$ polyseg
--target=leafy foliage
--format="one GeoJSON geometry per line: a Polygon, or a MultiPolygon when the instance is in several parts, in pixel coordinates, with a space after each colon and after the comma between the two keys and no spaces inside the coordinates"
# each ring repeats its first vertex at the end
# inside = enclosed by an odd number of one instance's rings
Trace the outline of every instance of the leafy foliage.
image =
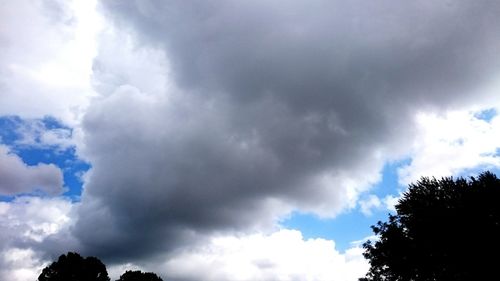
{"type": "Polygon", "coordinates": [[[472,177],[468,180],[462,179],[444,178],[440,180],[423,178],[415,184],[411,184],[408,190],[396,205],[397,215],[390,215],[387,222],[379,222],[371,228],[380,240],[373,242],[369,241],[363,245],[365,249],[364,256],[370,261],[370,269],[365,278],[361,278],[360,281],[425,280],[500,280],[498,268],[500,261],[500,181],[493,173],[485,172],[477,178],[472,177]]]}
{"type": "Polygon", "coordinates": [[[126,271],[125,273],[121,275],[119,280],[116,281],[163,281],[161,278],[154,273],[150,272],[132,271],[126,271]]]}
{"type": "Polygon", "coordinates": [[[92,257],[83,258],[77,253],[70,252],[65,255],[61,255],[56,262],[55,262],[43,269],[42,273],[38,276],[38,281],[109,281],[110,279],[105,266],[98,258],[92,257]]]}

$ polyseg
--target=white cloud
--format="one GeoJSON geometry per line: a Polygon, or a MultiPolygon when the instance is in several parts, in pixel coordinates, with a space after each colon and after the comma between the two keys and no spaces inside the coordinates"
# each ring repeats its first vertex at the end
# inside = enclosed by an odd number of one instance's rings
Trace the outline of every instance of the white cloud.
{"type": "Polygon", "coordinates": [[[13,119],[16,127],[14,130],[18,137],[13,144],[14,146],[19,147],[19,146],[23,147],[27,146],[33,148],[50,148],[59,151],[75,146],[76,142],[73,138],[73,133],[72,129],[61,126],[54,127],[49,126],[44,122],[54,122],[56,121],[49,121],[41,119],[25,119],[17,120],[13,119]]]}
{"type": "Polygon", "coordinates": [[[335,244],[332,240],[318,239],[304,239],[299,231],[283,229],[270,234],[255,234],[244,236],[221,236],[212,238],[209,244],[195,248],[182,251],[166,262],[163,271],[168,280],[247,281],[260,280],[287,281],[292,280],[325,281],[329,280],[342,281],[353,281],[365,274],[368,268],[368,263],[362,256],[362,249],[358,247],[351,248],[344,253],[339,253],[335,248],[335,244]]]}
{"type": "Polygon", "coordinates": [[[12,248],[2,252],[0,255],[0,265],[2,265],[2,269],[0,269],[0,276],[2,280],[19,281],[30,281],[37,280],[38,276],[43,268],[46,266],[47,262],[43,262],[38,258],[36,253],[33,250],[29,249],[12,248]]]}
{"type": "MultiPolygon", "coordinates": [[[[11,202],[0,202],[0,213],[1,215],[0,222],[4,230],[3,234],[12,239],[14,235],[17,240],[40,242],[49,236],[58,233],[71,222],[70,213],[75,204],[65,199],[59,198],[19,197],[11,202]]],[[[4,243],[10,239],[3,239],[4,243]]]]}
{"type": "Polygon", "coordinates": [[[364,237],[364,238],[359,240],[351,241],[350,244],[353,248],[360,247],[362,247],[363,244],[368,241],[376,241],[380,239],[380,237],[376,235],[369,235],[371,236],[364,237]]]}
{"type": "Polygon", "coordinates": [[[360,200],[359,201],[360,208],[361,212],[367,216],[371,216],[373,211],[373,209],[377,209],[381,207],[382,203],[380,199],[375,195],[369,195],[368,197],[360,200]]]}
{"type": "Polygon", "coordinates": [[[142,93],[150,95],[167,95],[172,91],[173,87],[172,83],[168,78],[169,63],[161,49],[139,44],[131,33],[106,23],[99,34],[98,55],[94,58],[92,66],[92,84],[100,96],[108,96],[114,93],[119,87],[128,85],[138,89],[142,93]]]}
{"type": "Polygon", "coordinates": [[[411,163],[398,170],[400,184],[406,185],[417,180],[422,176],[439,177],[456,175],[468,169],[500,167],[500,157],[497,152],[500,147],[500,119],[498,115],[487,121],[477,117],[478,110],[471,110],[451,111],[441,114],[421,113],[417,118],[419,132],[414,141],[411,153],[411,163]]]}
{"type": "Polygon", "coordinates": [[[381,198],[373,194],[372,194],[360,199],[358,202],[360,210],[365,216],[371,216],[374,211],[379,211],[386,210],[395,213],[396,211],[395,206],[399,200],[399,196],[387,195],[383,198],[381,198]]]}
{"type": "Polygon", "coordinates": [[[123,264],[113,264],[107,267],[108,276],[109,276],[111,280],[118,280],[121,275],[127,271],[134,271],[138,270],[145,271],[143,268],[135,264],[131,263],[125,263],[123,264]]]}
{"type": "Polygon", "coordinates": [[[374,158],[364,163],[359,163],[359,167],[354,167],[350,170],[341,170],[319,173],[307,184],[314,187],[313,194],[305,195],[296,200],[296,205],[301,211],[313,213],[322,218],[333,218],[344,211],[354,208],[359,200],[359,195],[364,191],[369,190],[371,186],[379,182],[381,178],[381,173],[377,170],[381,165],[381,159],[374,158]],[[363,177],[358,176],[363,173],[363,177]]]}
{"type": "Polygon", "coordinates": [[[400,196],[386,195],[388,196],[384,197],[383,202],[387,210],[392,211],[390,212],[396,213],[396,210],[395,206],[398,202],[400,198],[400,196]]]}
{"type": "Polygon", "coordinates": [[[21,281],[32,281],[36,279],[43,267],[47,265],[48,261],[44,257],[42,252],[37,251],[37,246],[52,235],[66,233],[71,223],[71,214],[74,204],[64,199],[59,198],[45,199],[34,197],[20,197],[11,202],[0,202],[0,229],[2,229],[0,236],[0,280],[21,281]]]}
{"type": "Polygon", "coordinates": [[[96,1],[77,0],[71,1],[37,1],[22,0],[5,3],[0,11],[0,17],[2,21],[0,28],[0,59],[2,63],[0,67],[0,97],[2,101],[0,105],[0,115],[19,115],[25,117],[39,117],[50,115],[63,120],[67,123],[76,124],[88,102],[88,98],[94,94],[90,82],[92,60],[96,52],[96,42],[95,37],[101,24],[101,20],[95,10],[96,1]]]}
{"type": "Polygon", "coordinates": [[[22,193],[28,193],[39,190],[51,195],[55,195],[61,193],[63,190],[63,177],[62,172],[59,168],[52,164],[45,164],[41,163],[35,166],[29,166],[24,163],[21,158],[13,153],[4,145],[0,145],[0,195],[14,195],[22,193]]]}

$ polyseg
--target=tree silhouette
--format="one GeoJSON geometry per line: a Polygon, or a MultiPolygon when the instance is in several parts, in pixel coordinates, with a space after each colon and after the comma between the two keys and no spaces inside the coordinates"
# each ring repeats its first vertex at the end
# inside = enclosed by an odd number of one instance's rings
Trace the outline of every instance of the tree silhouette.
{"type": "Polygon", "coordinates": [[[359,281],[426,280],[451,280],[455,281],[466,280],[500,280],[498,268],[500,264],[500,181],[493,173],[485,172],[477,178],[472,177],[468,180],[462,179],[444,178],[440,180],[423,178],[415,184],[411,184],[396,206],[397,215],[390,215],[387,222],[379,222],[371,229],[380,238],[375,242],[369,241],[363,245],[365,251],[364,255],[370,262],[369,272],[359,281]]]}
{"type": "Polygon", "coordinates": [[[108,281],[110,280],[105,266],[98,258],[92,257],[83,258],[77,253],[70,252],[65,255],[61,255],[56,262],[55,262],[43,269],[42,273],[38,276],[38,281],[108,281]]]}
{"type": "Polygon", "coordinates": [[[119,279],[116,281],[163,281],[161,278],[154,273],[150,272],[146,272],[144,273],[140,271],[126,271],[125,273],[121,275],[119,279]]]}

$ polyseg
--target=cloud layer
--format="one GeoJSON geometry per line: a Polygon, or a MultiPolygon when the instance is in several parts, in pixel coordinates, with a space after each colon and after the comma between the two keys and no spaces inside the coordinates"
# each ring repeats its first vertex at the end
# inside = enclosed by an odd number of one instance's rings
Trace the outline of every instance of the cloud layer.
{"type": "Polygon", "coordinates": [[[378,3],[327,1],[255,1],[247,2],[219,1],[215,2],[155,1],[128,2],[108,1],[102,3],[105,13],[115,22],[114,36],[126,38],[124,48],[105,41],[96,60],[94,81],[102,95],[92,102],[84,118],[85,154],[94,166],[86,183],[78,219],[74,233],[86,250],[114,261],[149,256],[205,239],[208,235],[221,231],[242,231],[270,229],[277,218],[295,209],[330,217],[355,206],[358,194],[380,179],[380,171],[385,161],[403,156],[411,149],[411,141],[417,132],[414,118],[418,112],[461,107],[481,97],[483,87],[498,77],[499,3],[469,1],[404,3],[386,0],[378,3]],[[125,53],[118,68],[107,56],[114,51],[125,53]],[[146,78],[154,75],[161,86],[152,87],[146,78]]]}

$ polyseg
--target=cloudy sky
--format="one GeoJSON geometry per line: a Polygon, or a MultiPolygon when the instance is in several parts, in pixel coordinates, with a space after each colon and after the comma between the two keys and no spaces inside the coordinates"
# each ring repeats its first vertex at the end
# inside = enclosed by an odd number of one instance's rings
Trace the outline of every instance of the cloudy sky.
{"type": "Polygon", "coordinates": [[[360,244],[371,236],[370,225],[386,218],[408,184],[423,176],[469,176],[484,170],[500,171],[500,1],[293,0],[139,1],[41,0],[0,1],[0,242],[0,280],[34,281],[43,267],[68,250],[98,257],[105,262],[113,280],[127,269],[153,271],[170,281],[275,281],[312,280],[353,281],[364,275],[368,267],[360,244]]]}

